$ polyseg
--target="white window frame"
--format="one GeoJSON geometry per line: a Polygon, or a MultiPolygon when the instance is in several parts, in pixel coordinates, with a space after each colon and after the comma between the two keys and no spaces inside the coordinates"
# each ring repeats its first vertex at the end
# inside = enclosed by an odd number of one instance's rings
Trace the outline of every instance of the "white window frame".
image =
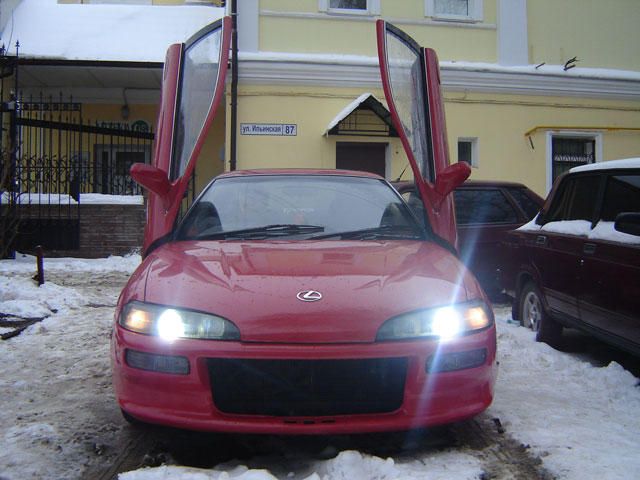
{"type": "MultiPolygon", "coordinates": [[[[470,166],[474,168],[479,168],[479,156],[478,137],[458,137],[457,141],[458,143],[462,142],[466,142],[471,143],[471,159],[470,166]]],[[[462,161],[459,159],[458,157],[458,161],[462,161]]]]}
{"type": "Polygon", "coordinates": [[[553,131],[547,131],[546,136],[546,185],[547,193],[549,193],[553,185],[553,137],[568,138],[585,138],[595,140],[595,146],[594,150],[595,158],[595,163],[603,162],[603,136],[602,132],[561,130],[555,130],[553,131]]]}
{"type": "Polygon", "coordinates": [[[434,20],[443,21],[474,23],[483,22],[483,0],[468,0],[469,10],[469,15],[439,14],[436,13],[435,4],[435,0],[425,0],[425,16],[430,17],[434,20]]]}
{"type": "Polygon", "coordinates": [[[330,8],[330,0],[318,0],[318,10],[327,14],[348,15],[360,15],[369,16],[380,15],[380,0],[367,0],[367,10],[340,8],[330,8]]]}

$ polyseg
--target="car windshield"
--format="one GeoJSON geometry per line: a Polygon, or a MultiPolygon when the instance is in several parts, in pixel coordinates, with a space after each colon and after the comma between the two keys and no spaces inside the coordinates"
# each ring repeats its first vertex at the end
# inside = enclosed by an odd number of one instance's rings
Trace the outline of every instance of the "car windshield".
{"type": "Polygon", "coordinates": [[[222,178],[212,182],[194,204],[181,223],[176,236],[178,240],[206,240],[269,239],[278,238],[299,240],[318,239],[349,239],[356,240],[379,239],[423,239],[425,234],[399,195],[385,182],[372,178],[329,175],[256,175],[250,176],[222,178]]]}

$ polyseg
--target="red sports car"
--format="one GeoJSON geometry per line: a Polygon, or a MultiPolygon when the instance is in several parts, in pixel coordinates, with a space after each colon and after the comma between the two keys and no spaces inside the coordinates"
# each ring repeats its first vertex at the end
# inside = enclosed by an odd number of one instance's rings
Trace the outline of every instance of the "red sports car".
{"type": "Polygon", "coordinates": [[[422,48],[397,29],[381,20],[377,25],[382,77],[388,102],[425,202],[426,221],[420,223],[397,192],[382,178],[367,173],[331,170],[277,170],[230,172],[215,178],[181,219],[176,219],[203,137],[219,102],[227,63],[229,19],[208,27],[185,45],[172,46],[167,54],[158,140],[153,165],[135,165],[131,174],[150,191],[143,261],[119,297],[112,343],[113,382],[125,418],[195,430],[262,433],[313,434],[402,430],[453,422],[479,414],[491,404],[496,373],[496,334],[492,310],[476,279],[457,258],[455,222],[450,192],[469,175],[467,165],[449,165],[437,67],[434,51],[422,48]],[[203,85],[216,86],[209,93],[203,85]]]}

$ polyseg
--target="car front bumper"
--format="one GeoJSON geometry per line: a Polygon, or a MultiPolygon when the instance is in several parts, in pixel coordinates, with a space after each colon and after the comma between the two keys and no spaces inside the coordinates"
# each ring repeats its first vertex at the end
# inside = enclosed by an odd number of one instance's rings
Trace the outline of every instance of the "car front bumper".
{"type": "MultiPolygon", "coordinates": [[[[131,416],[145,422],[193,430],[245,433],[294,434],[340,434],[364,432],[405,430],[445,424],[476,416],[491,404],[497,372],[495,336],[495,327],[447,342],[429,340],[356,344],[261,344],[183,339],[168,343],[158,338],[132,333],[116,325],[112,341],[113,382],[120,407],[131,416]],[[216,401],[216,373],[211,359],[238,361],[244,367],[233,374],[240,374],[256,362],[272,366],[291,364],[333,365],[338,372],[342,361],[346,365],[356,362],[365,374],[375,368],[370,365],[399,360],[403,380],[398,388],[402,388],[398,402],[390,411],[383,411],[394,402],[383,404],[363,401],[363,413],[358,411],[358,398],[374,397],[371,384],[359,387],[357,372],[340,374],[340,381],[330,398],[332,403],[341,403],[342,397],[353,399],[349,406],[326,410],[320,401],[308,408],[287,410],[287,402],[295,402],[295,392],[290,385],[293,374],[287,376],[288,387],[274,393],[284,406],[280,409],[277,401],[260,413],[260,398],[246,407],[234,408],[233,399],[237,397],[239,406],[244,402],[243,394],[260,395],[261,388],[238,379],[238,386],[224,402],[216,401]],[[179,357],[188,359],[188,373],[176,374],[145,370],[127,365],[126,350],[179,357]],[[452,358],[451,353],[487,351],[482,365],[431,374],[425,366],[429,358],[452,358]],[[357,388],[368,388],[367,393],[358,395],[357,388]]],[[[375,377],[382,387],[390,372],[378,372],[375,377]]],[[[306,390],[314,382],[303,377],[300,382],[306,390]]],[[[266,382],[264,388],[272,388],[278,382],[266,382]]],[[[235,388],[227,377],[226,388],[235,388]]],[[[323,383],[330,382],[330,377],[325,377],[323,383]]]]}

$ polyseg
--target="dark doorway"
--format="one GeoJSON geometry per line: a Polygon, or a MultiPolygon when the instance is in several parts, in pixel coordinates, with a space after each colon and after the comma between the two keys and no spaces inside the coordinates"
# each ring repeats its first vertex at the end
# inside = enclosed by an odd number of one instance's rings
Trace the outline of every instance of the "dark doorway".
{"type": "Polygon", "coordinates": [[[338,142],[336,145],[336,168],[341,169],[362,171],[374,173],[379,175],[385,178],[386,162],[386,143],[362,143],[338,142]]]}

